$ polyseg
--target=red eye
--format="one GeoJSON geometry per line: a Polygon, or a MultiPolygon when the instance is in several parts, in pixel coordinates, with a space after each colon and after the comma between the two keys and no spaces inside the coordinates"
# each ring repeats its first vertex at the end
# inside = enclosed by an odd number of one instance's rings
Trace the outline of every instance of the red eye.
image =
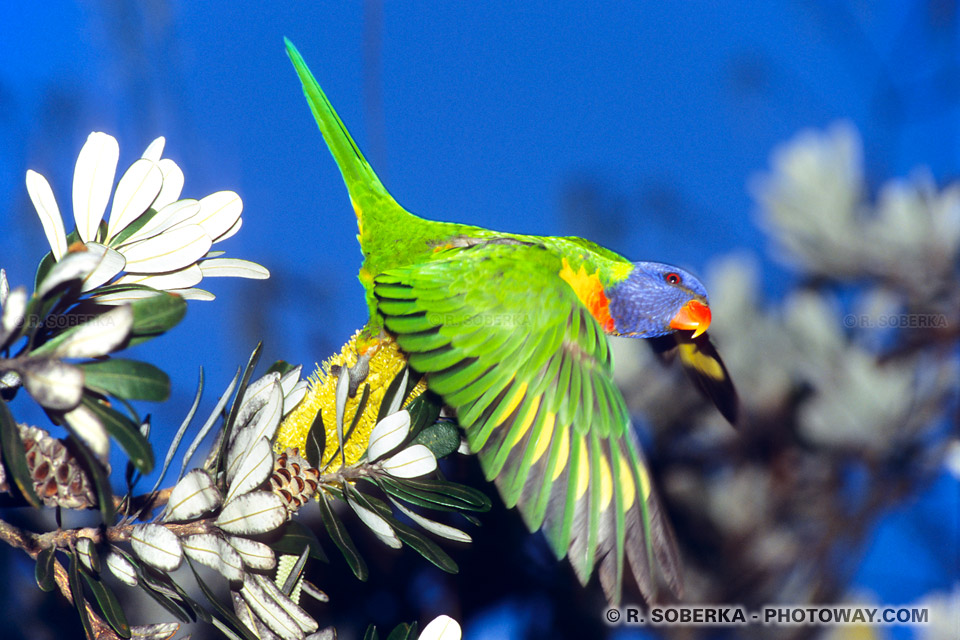
{"type": "Polygon", "coordinates": [[[674,272],[670,272],[665,275],[665,280],[668,284],[675,285],[680,283],[681,281],[680,275],[674,272]]]}

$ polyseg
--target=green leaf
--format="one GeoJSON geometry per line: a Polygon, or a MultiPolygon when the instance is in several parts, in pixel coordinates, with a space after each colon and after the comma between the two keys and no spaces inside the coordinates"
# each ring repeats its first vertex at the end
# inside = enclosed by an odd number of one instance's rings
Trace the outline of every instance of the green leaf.
{"type": "Polygon", "coordinates": [[[41,502],[34,489],[34,483],[27,462],[24,447],[17,424],[6,403],[0,399],[0,451],[4,463],[19,491],[31,506],[39,507],[41,502]]]}
{"type": "Polygon", "coordinates": [[[80,571],[95,597],[105,620],[110,624],[120,637],[128,639],[131,635],[131,630],[121,606],[111,589],[102,582],[99,577],[92,574],[85,568],[81,566],[80,571]]]}
{"type": "Polygon", "coordinates": [[[36,559],[35,575],[38,586],[42,591],[49,592],[53,590],[56,586],[54,573],[55,549],[54,545],[41,550],[36,559]]]}
{"type": "Polygon", "coordinates": [[[320,468],[326,440],[326,432],[322,417],[322,410],[318,409],[317,413],[308,431],[305,446],[304,456],[313,468],[320,468]]]}
{"type": "Polygon", "coordinates": [[[158,335],[170,329],[178,324],[184,316],[186,311],[186,301],[178,295],[158,291],[157,295],[131,302],[134,317],[131,336],[153,336],[158,335]]]}
{"type": "Polygon", "coordinates": [[[298,521],[292,520],[284,525],[281,537],[268,545],[275,551],[281,554],[300,555],[306,546],[310,549],[310,556],[323,562],[330,562],[321,546],[317,537],[313,531],[298,521]]]}
{"type": "Polygon", "coordinates": [[[96,457],[82,441],[75,437],[71,436],[71,440],[76,446],[76,450],[80,452],[84,468],[94,485],[104,524],[112,524],[115,514],[113,494],[108,475],[96,457]]]}
{"type": "Polygon", "coordinates": [[[411,417],[410,435],[414,436],[418,435],[424,428],[437,422],[442,407],[442,403],[436,395],[428,391],[422,394],[412,401],[407,407],[411,417]]]}
{"type": "Polygon", "coordinates": [[[186,560],[192,571],[200,589],[206,598],[230,627],[237,633],[247,640],[259,640],[242,622],[235,614],[232,610],[223,605],[212,589],[205,583],[197,571],[191,559],[187,556],[186,560]]]}
{"type": "Polygon", "coordinates": [[[295,366],[283,360],[279,360],[275,362],[267,369],[266,374],[277,372],[281,377],[287,373],[295,368],[295,366]]]}
{"type": "Polygon", "coordinates": [[[401,623],[391,631],[386,640],[415,640],[417,631],[417,623],[408,624],[406,623],[401,623]]]}
{"type": "Polygon", "coordinates": [[[36,272],[34,290],[38,289],[40,285],[47,276],[52,268],[57,263],[52,251],[50,251],[41,259],[36,272]]]}
{"type": "Polygon", "coordinates": [[[412,548],[430,562],[445,572],[453,574],[458,573],[458,566],[454,560],[434,542],[418,531],[392,518],[387,519],[400,540],[412,548]]]}
{"type": "Polygon", "coordinates": [[[154,467],[154,458],[152,448],[148,440],[141,434],[137,425],[124,415],[90,396],[85,394],[81,401],[82,404],[92,411],[100,420],[109,434],[114,438],[127,454],[130,459],[141,473],[148,474],[154,467]]]}
{"type": "Polygon", "coordinates": [[[451,454],[459,448],[460,444],[459,427],[451,421],[441,420],[432,425],[428,426],[418,433],[416,437],[412,440],[412,444],[421,444],[425,446],[439,459],[451,454]]]}
{"type": "Polygon", "coordinates": [[[349,428],[346,432],[344,438],[344,442],[349,442],[354,431],[365,411],[371,390],[369,384],[364,384],[360,400],[356,406],[356,410],[349,428]]]}
{"type": "Polygon", "coordinates": [[[339,548],[356,577],[362,581],[366,581],[368,574],[368,569],[343,524],[333,511],[327,500],[327,494],[321,491],[319,501],[321,516],[328,533],[335,544],[339,548]]]}
{"type": "Polygon", "coordinates": [[[406,394],[407,388],[400,390],[400,385],[403,383],[404,375],[409,370],[409,366],[404,366],[393,379],[387,388],[384,395],[379,408],[377,420],[378,423],[385,418],[397,394],[400,393],[406,394]]]}
{"type": "Polygon", "coordinates": [[[381,477],[378,482],[384,491],[402,500],[433,509],[467,511],[488,511],[491,507],[491,501],[487,496],[471,487],[443,480],[428,480],[423,478],[409,479],[404,479],[381,477]]]}
{"type": "Polygon", "coordinates": [[[110,239],[109,246],[116,247],[123,243],[124,241],[138,231],[157,214],[157,211],[151,207],[128,224],[113,237],[110,239]]]}
{"type": "Polygon", "coordinates": [[[370,624],[367,628],[362,640],[380,640],[374,624],[370,624]]]}
{"type": "Polygon", "coordinates": [[[168,375],[153,365],[135,360],[112,358],[107,360],[87,362],[80,365],[85,375],[85,386],[98,392],[122,398],[155,401],[161,402],[167,400],[170,394],[170,381],[168,375]]]}
{"type": "Polygon", "coordinates": [[[141,579],[158,593],[164,595],[187,612],[189,620],[184,621],[194,621],[198,618],[207,623],[211,622],[209,614],[203,606],[187,595],[185,591],[168,575],[145,565],[141,565],[141,579]]]}
{"type": "Polygon", "coordinates": [[[95,638],[86,607],[86,601],[79,573],[79,568],[80,562],[74,553],[68,551],[68,556],[70,560],[69,567],[69,582],[72,598],[81,620],[82,625],[88,638],[95,638]]]}

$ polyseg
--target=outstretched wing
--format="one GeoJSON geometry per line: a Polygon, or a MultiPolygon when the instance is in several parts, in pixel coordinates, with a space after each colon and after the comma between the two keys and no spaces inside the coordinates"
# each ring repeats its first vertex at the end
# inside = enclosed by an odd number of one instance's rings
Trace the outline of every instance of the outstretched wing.
{"type": "Polygon", "coordinates": [[[485,244],[438,253],[432,261],[384,272],[375,278],[374,292],[387,329],[395,334],[412,367],[427,375],[428,386],[455,409],[472,451],[477,452],[486,477],[495,481],[507,507],[517,506],[531,532],[543,527],[557,558],[568,555],[580,581],[586,584],[596,565],[607,600],[619,603],[625,556],[646,600],[656,597],[655,563],[673,592],[682,591],[675,541],[655,493],[622,396],[613,382],[611,356],[603,330],[560,276],[561,258],[540,245],[514,242],[485,244]]]}

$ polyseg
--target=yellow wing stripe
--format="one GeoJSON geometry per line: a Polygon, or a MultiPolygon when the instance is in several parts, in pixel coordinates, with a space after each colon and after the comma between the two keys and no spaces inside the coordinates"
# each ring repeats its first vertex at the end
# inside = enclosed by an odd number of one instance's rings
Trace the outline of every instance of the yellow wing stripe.
{"type": "Polygon", "coordinates": [[[514,394],[509,401],[497,409],[498,416],[492,427],[494,428],[498,427],[516,410],[523,398],[528,386],[526,381],[519,383],[514,394]]]}
{"type": "Polygon", "coordinates": [[[608,460],[605,454],[601,453],[600,458],[600,499],[601,509],[604,510],[608,507],[613,497],[613,482],[611,468],[608,460]]]}
{"type": "Polygon", "coordinates": [[[556,481],[559,476],[565,469],[569,454],[569,425],[563,427],[558,436],[561,439],[555,444],[558,448],[558,459],[553,471],[551,480],[556,481]]]}
{"type": "Polygon", "coordinates": [[[533,423],[541,402],[542,396],[536,396],[531,402],[522,422],[514,428],[508,447],[511,448],[520,442],[533,423]]]}
{"type": "MultiPolygon", "coordinates": [[[[590,475],[590,464],[585,455],[582,463],[578,465],[578,474],[576,492],[576,499],[579,500],[586,491],[589,485],[590,475]]],[[[588,450],[585,436],[581,436],[579,442],[580,451],[584,453],[588,450]]]]}
{"type": "Polygon", "coordinates": [[[544,423],[536,443],[531,465],[536,463],[548,449],[553,436],[553,432],[556,416],[555,412],[547,412],[544,419],[544,423]]]}
{"type": "Polygon", "coordinates": [[[640,487],[643,499],[645,502],[649,499],[651,488],[650,480],[646,468],[641,466],[637,469],[640,482],[640,487]]]}
{"type": "Polygon", "coordinates": [[[695,343],[680,343],[679,347],[681,359],[690,366],[704,375],[715,380],[723,380],[725,377],[723,369],[721,365],[715,358],[702,354],[695,343]]]}
{"type": "Polygon", "coordinates": [[[631,508],[634,502],[636,494],[636,488],[633,479],[633,475],[628,460],[621,452],[617,457],[619,461],[620,473],[619,472],[621,493],[623,497],[623,511],[626,512],[631,508]]]}

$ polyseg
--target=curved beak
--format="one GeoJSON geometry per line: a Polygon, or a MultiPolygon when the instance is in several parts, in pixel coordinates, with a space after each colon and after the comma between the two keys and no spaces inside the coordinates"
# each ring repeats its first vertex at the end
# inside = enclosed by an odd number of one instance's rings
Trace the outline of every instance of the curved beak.
{"type": "Polygon", "coordinates": [[[692,338],[696,338],[707,330],[711,321],[711,313],[708,306],[696,300],[689,300],[680,310],[670,322],[670,328],[680,330],[690,330],[694,331],[692,338]]]}

